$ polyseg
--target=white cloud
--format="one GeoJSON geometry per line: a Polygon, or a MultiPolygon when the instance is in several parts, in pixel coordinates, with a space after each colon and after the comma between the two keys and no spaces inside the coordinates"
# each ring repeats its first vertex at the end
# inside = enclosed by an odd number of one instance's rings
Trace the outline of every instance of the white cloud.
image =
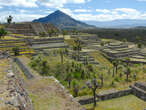
{"type": "Polygon", "coordinates": [[[56,7],[54,8],[59,7],[63,7],[65,3],[66,4],[71,3],[75,4],[79,4],[91,1],[89,0],[0,0],[0,6],[11,6],[26,7],[37,7],[38,5],[39,4],[44,5],[50,7],[54,7],[52,8],[56,7]]]}
{"type": "MultiPolygon", "coordinates": [[[[146,12],[142,12],[135,9],[129,8],[123,8],[109,9],[111,10],[107,9],[96,9],[96,13],[89,12],[85,12],[85,10],[84,9],[80,10],[77,10],[76,8],[76,12],[79,11],[80,11],[79,13],[75,13],[74,14],[75,10],[73,10],[66,8],[57,8],[60,10],[74,18],[81,21],[87,21],[91,20],[98,21],[109,21],[119,19],[145,19],[146,21],[146,12]],[[83,12],[85,13],[82,13],[83,12]]],[[[34,13],[28,10],[22,10],[24,9],[20,10],[16,12],[12,11],[8,11],[2,12],[0,13],[1,17],[0,16],[0,21],[6,21],[6,17],[9,15],[12,15],[14,17],[14,21],[16,22],[21,21],[31,21],[31,20],[46,16],[52,12],[52,10],[48,10],[44,11],[44,10],[37,11],[38,13],[42,13],[40,14],[34,14],[35,12],[34,13]]]]}
{"type": "Polygon", "coordinates": [[[103,9],[96,9],[96,12],[107,13],[111,12],[109,11],[111,10],[103,9]]]}
{"type": "Polygon", "coordinates": [[[36,1],[38,0],[0,0],[0,6],[13,6],[26,7],[37,7],[36,1]]]}
{"type": "Polygon", "coordinates": [[[73,12],[72,11],[72,10],[65,8],[59,8],[59,10],[71,16],[74,16],[73,12]]]}
{"type": "Polygon", "coordinates": [[[75,9],[74,12],[91,12],[91,10],[85,9],[75,9]]]}
{"type": "Polygon", "coordinates": [[[60,8],[64,6],[64,4],[80,4],[85,3],[91,1],[89,0],[38,0],[37,2],[40,4],[45,5],[49,7],[55,8],[53,7],[57,8],[60,8]]]}
{"type": "Polygon", "coordinates": [[[3,11],[0,13],[1,17],[0,15],[0,22],[6,22],[6,18],[10,15],[12,15],[14,23],[15,22],[30,21],[31,21],[38,18],[46,16],[47,15],[41,14],[27,13],[27,10],[19,10],[18,12],[10,11],[5,11],[7,10],[3,11]]]}
{"type": "Polygon", "coordinates": [[[75,16],[73,17],[83,21],[87,20],[90,21],[88,20],[101,21],[109,21],[119,19],[145,19],[146,21],[146,13],[138,11],[138,10],[130,8],[118,8],[114,9],[110,9],[112,10],[104,9],[96,9],[97,14],[91,14],[93,13],[88,14],[86,13],[82,13],[77,15],[73,15],[75,16]]]}
{"type": "Polygon", "coordinates": [[[129,8],[117,8],[115,9],[114,10],[114,11],[118,11],[126,13],[135,13],[136,14],[140,12],[135,9],[129,8]]]}

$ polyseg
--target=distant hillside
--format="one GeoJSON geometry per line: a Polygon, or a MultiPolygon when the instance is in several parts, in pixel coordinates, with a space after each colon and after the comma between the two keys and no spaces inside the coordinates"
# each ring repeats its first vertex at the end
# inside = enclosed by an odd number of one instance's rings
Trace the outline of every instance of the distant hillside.
{"type": "Polygon", "coordinates": [[[122,19],[124,20],[120,20],[106,21],[102,22],[96,21],[87,21],[85,22],[91,25],[95,25],[96,27],[103,28],[128,28],[139,27],[143,26],[141,27],[146,27],[146,20],[140,20],[136,19],[134,20],[126,19],[122,19]]]}
{"type": "Polygon", "coordinates": [[[144,27],[134,27],[136,28],[122,29],[116,29],[106,28],[108,29],[103,28],[91,29],[81,31],[84,32],[92,34],[96,34],[98,37],[102,38],[111,39],[121,40],[126,39],[131,42],[135,42],[135,43],[139,42],[137,39],[138,37],[140,40],[140,43],[146,45],[146,28],[144,27]]]}
{"type": "Polygon", "coordinates": [[[45,17],[34,20],[32,21],[35,22],[47,23],[49,22],[53,24],[57,27],[61,29],[70,29],[74,28],[79,29],[86,29],[91,28],[89,29],[95,28],[95,27],[82,22],[76,20],[72,18],[68,15],[64,13],[59,10],[57,11],[56,11],[53,13],[45,17]]]}

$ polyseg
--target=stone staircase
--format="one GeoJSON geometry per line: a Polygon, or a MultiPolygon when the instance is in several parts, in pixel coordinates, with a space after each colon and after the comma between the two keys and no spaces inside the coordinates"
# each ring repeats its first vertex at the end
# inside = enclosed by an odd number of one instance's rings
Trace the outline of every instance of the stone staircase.
{"type": "MultiPolygon", "coordinates": [[[[87,52],[80,52],[80,56],[78,61],[82,62],[84,64],[87,57],[88,64],[93,64],[97,65],[100,64],[96,61],[95,61],[94,57],[93,57],[87,52]]],[[[73,59],[72,52],[71,54],[70,52],[69,57],[73,59]]]]}
{"type": "Polygon", "coordinates": [[[132,90],[134,95],[145,101],[146,101],[146,82],[142,82],[144,83],[135,83],[134,85],[130,86],[132,90]]]}

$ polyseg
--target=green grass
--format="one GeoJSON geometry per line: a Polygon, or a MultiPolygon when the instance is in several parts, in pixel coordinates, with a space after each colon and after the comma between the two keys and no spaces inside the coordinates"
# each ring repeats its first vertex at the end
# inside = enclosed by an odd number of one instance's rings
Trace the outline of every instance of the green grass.
{"type": "MultiPolygon", "coordinates": [[[[101,79],[100,81],[99,75],[103,74],[104,78],[104,86],[100,89],[97,90],[97,93],[104,90],[104,91],[109,89],[113,89],[113,88],[117,90],[121,90],[126,89],[135,82],[134,77],[133,79],[133,74],[136,73],[137,75],[137,80],[135,81],[146,81],[146,76],[145,71],[141,68],[145,68],[146,66],[146,65],[135,65],[131,66],[131,73],[129,77],[129,82],[126,81],[126,76],[123,71],[125,70],[123,69],[118,69],[118,74],[115,75],[115,77],[112,77],[112,64],[104,57],[99,53],[93,53],[97,59],[101,64],[98,66],[92,66],[94,67],[94,71],[96,76],[99,83],[100,85],[101,79]],[[120,77],[120,73],[122,73],[122,77],[120,77]],[[112,85],[112,82],[114,82],[114,85],[112,85]],[[107,70],[110,69],[110,72],[107,70]]],[[[61,70],[58,69],[61,68],[57,66],[60,62],[60,57],[59,55],[57,56],[48,56],[44,58],[47,59],[47,60],[49,64],[50,72],[48,75],[53,75],[58,78],[59,81],[67,88],[68,88],[68,82],[64,80],[66,76],[67,73],[65,72],[61,73],[61,70]],[[55,76],[56,72],[57,74],[60,70],[59,75],[55,76]]],[[[92,76],[89,78],[80,79],[82,78],[75,78],[74,76],[73,80],[77,80],[80,87],[79,88],[85,87],[87,81],[92,79],[92,76]]],[[[90,95],[93,93],[87,88],[83,89],[82,88],[79,92],[79,96],[90,95]]],[[[64,65],[67,66],[67,62],[71,62],[72,60],[65,56],[64,59],[64,65]]],[[[71,92],[69,93],[73,94],[72,88],[68,90],[71,92]]],[[[73,72],[72,74],[74,74],[73,72]]]]}
{"type": "MultiPolygon", "coordinates": [[[[128,95],[130,96],[126,96],[118,98],[105,101],[96,103],[98,104],[95,110],[144,110],[145,107],[146,109],[146,103],[142,100],[132,95],[128,95]]],[[[94,106],[91,104],[89,105],[88,105],[83,106],[89,110],[93,110],[91,108],[94,106]]]]}

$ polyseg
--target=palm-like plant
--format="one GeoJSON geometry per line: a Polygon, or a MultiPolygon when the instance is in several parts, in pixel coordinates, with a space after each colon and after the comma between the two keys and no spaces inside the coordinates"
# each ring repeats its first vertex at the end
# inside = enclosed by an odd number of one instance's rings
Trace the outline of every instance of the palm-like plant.
{"type": "Polygon", "coordinates": [[[71,88],[72,76],[72,74],[70,73],[68,73],[66,79],[68,82],[69,88],[71,88]]]}
{"type": "Polygon", "coordinates": [[[7,23],[10,24],[11,24],[13,18],[10,14],[9,17],[7,19],[7,23]]]}
{"type": "Polygon", "coordinates": [[[78,37],[75,41],[74,39],[74,43],[73,50],[77,51],[77,58],[79,61],[80,52],[82,49],[82,43],[80,39],[78,37]]]}
{"type": "Polygon", "coordinates": [[[61,64],[63,64],[64,58],[64,50],[62,49],[60,49],[59,52],[61,59],[61,64]]]}
{"type": "Polygon", "coordinates": [[[131,70],[129,66],[126,68],[125,75],[126,73],[126,79],[128,83],[129,80],[129,76],[131,72],[131,70]]]}
{"type": "Polygon", "coordinates": [[[119,60],[116,60],[112,62],[114,67],[113,68],[113,78],[115,74],[115,69],[116,71],[116,75],[118,71],[119,60]]]}
{"type": "Polygon", "coordinates": [[[7,31],[3,28],[1,28],[0,31],[0,39],[7,35],[7,31]]]}
{"type": "Polygon", "coordinates": [[[102,73],[99,77],[101,81],[101,87],[103,87],[104,83],[104,77],[102,73]]]}

